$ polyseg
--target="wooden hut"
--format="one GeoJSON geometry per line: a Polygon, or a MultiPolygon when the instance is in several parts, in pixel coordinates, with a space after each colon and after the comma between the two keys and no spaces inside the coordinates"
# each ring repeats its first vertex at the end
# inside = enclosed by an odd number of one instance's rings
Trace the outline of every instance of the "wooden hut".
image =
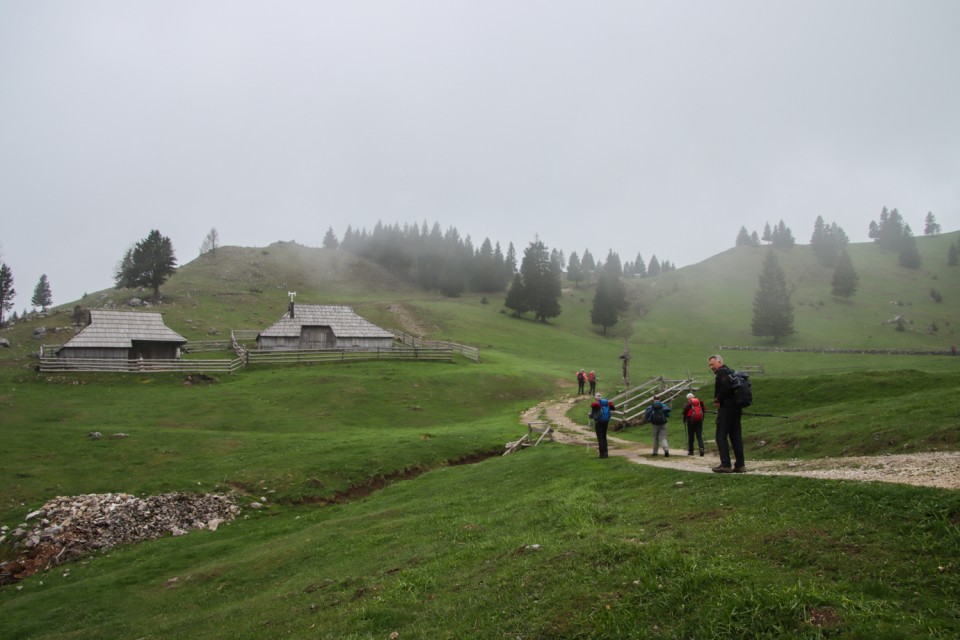
{"type": "Polygon", "coordinates": [[[160,313],[154,313],[104,310],[90,310],[89,324],[57,351],[57,356],[63,358],[134,359],[176,359],[179,355],[179,349],[188,340],[165,326],[160,313]]]}
{"type": "Polygon", "coordinates": [[[288,350],[306,350],[354,348],[361,349],[392,348],[394,338],[392,333],[371,323],[346,306],[295,304],[291,302],[287,313],[278,321],[257,336],[258,349],[267,351],[288,350]]]}

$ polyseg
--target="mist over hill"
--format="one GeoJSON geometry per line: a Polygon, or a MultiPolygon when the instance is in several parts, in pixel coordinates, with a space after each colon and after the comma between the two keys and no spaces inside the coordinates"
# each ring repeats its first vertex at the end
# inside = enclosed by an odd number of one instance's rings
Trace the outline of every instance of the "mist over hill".
{"type": "MultiPolygon", "coordinates": [[[[760,267],[767,252],[774,249],[786,275],[795,312],[795,334],[778,342],[776,346],[812,348],[900,348],[945,349],[958,342],[956,318],[960,317],[960,280],[957,267],[946,264],[949,249],[960,242],[960,231],[915,239],[923,263],[917,270],[900,267],[895,253],[883,252],[876,243],[850,244],[848,249],[861,283],[857,292],[850,300],[831,296],[831,269],[821,264],[808,244],[785,249],[747,246],[732,248],[692,265],[647,278],[624,276],[629,307],[609,333],[610,339],[626,339],[635,344],[668,347],[674,344],[775,346],[769,339],[751,336],[750,322],[760,267]],[[901,317],[900,329],[893,319],[901,317]]],[[[291,291],[302,303],[351,305],[384,327],[406,329],[392,304],[401,302],[410,313],[416,314],[418,305],[439,301],[481,310],[482,314],[497,313],[503,308],[503,292],[462,294],[451,298],[409,279],[402,270],[388,268],[344,250],[309,247],[292,242],[276,242],[264,247],[221,247],[184,264],[161,288],[162,301],[157,307],[169,324],[193,341],[240,327],[255,328],[269,325],[284,313],[291,291]],[[488,303],[478,309],[476,303],[482,299],[488,303]]],[[[35,315],[4,330],[13,343],[31,344],[30,333],[35,326],[68,325],[74,308],[128,307],[131,299],[149,297],[142,291],[106,289],[48,311],[47,317],[35,315]]],[[[578,283],[565,281],[561,316],[551,322],[575,334],[594,335],[597,330],[583,310],[594,294],[595,278],[578,283]]],[[[421,330],[428,335],[437,331],[437,323],[425,318],[421,330]]],[[[447,329],[443,338],[469,340],[471,335],[450,335],[447,329]]],[[[493,325],[491,331],[511,330],[517,325],[493,325]]],[[[476,314],[465,325],[482,322],[476,314]]]]}

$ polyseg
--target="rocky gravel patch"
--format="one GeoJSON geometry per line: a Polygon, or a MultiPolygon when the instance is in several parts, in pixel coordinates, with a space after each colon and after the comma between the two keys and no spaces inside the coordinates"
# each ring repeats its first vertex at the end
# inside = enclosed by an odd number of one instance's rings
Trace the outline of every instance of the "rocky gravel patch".
{"type": "Polygon", "coordinates": [[[229,496],[214,494],[171,493],[141,498],[126,493],[108,493],[54,498],[26,516],[25,521],[13,530],[0,530],[0,542],[11,545],[18,559],[0,564],[0,584],[6,584],[69,560],[122,544],[156,539],[167,535],[180,536],[192,530],[206,529],[214,532],[220,525],[234,519],[241,511],[229,496]]]}

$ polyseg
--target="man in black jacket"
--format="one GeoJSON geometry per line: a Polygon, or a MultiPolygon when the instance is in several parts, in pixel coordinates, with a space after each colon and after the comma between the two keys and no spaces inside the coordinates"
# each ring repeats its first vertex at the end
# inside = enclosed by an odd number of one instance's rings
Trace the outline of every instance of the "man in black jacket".
{"type": "Polygon", "coordinates": [[[741,473],[746,471],[743,448],[741,420],[742,416],[742,409],[737,402],[735,392],[731,378],[732,370],[724,364],[721,355],[711,355],[708,360],[708,365],[715,375],[715,406],[717,407],[716,442],[720,458],[720,465],[711,469],[718,473],[741,473]],[[735,458],[735,465],[731,467],[730,447],[732,447],[735,458]]]}

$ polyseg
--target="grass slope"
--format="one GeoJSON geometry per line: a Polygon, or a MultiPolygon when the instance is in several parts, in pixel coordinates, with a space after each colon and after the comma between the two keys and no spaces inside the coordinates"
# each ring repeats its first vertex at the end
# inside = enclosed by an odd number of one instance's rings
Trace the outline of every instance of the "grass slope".
{"type": "MultiPolygon", "coordinates": [[[[52,496],[86,493],[236,490],[244,502],[266,497],[270,506],[218,530],[124,547],[29,579],[17,588],[0,588],[0,638],[192,637],[386,638],[395,630],[401,638],[956,637],[960,634],[960,496],[948,491],[787,478],[698,476],[598,459],[588,450],[551,444],[467,467],[450,462],[497,448],[522,433],[519,411],[571,385],[576,368],[596,369],[604,392],[618,385],[623,337],[629,337],[633,381],[652,375],[706,374],[705,357],[720,343],[766,344],[749,336],[749,310],[763,251],[736,249],[694,266],[630,285],[634,313],[606,337],[589,325],[591,288],[565,289],[562,315],[546,325],[502,313],[498,298],[485,305],[479,295],[449,301],[411,289],[369,263],[341,254],[281,242],[264,249],[225,248],[185,265],[163,289],[166,324],[191,339],[207,339],[211,330],[266,327],[283,313],[291,289],[303,303],[347,303],[382,326],[401,328],[411,318],[429,335],[479,345],[482,363],[360,363],[332,366],[252,367],[208,385],[188,385],[178,376],[41,375],[31,371],[32,327],[68,325],[67,313],[23,323],[6,333],[14,344],[0,359],[0,435],[7,453],[0,475],[0,522],[11,527],[52,496]],[[321,507],[353,487],[381,486],[388,486],[364,499],[321,507]],[[89,441],[85,433],[130,433],[128,439],[89,441]]],[[[748,457],[776,457],[957,448],[960,414],[947,399],[960,383],[954,358],[757,353],[771,374],[756,379],[757,411],[790,415],[790,420],[746,422],[748,457]]],[[[798,333],[788,345],[942,347],[943,340],[916,330],[927,314],[946,310],[941,335],[960,300],[950,269],[908,272],[870,245],[852,248],[863,287],[852,303],[829,301],[809,250],[800,246],[782,257],[795,291],[798,333]],[[910,330],[898,335],[877,320],[894,308],[917,314],[910,330]],[[921,297],[936,282],[945,302],[930,307],[921,297]]],[[[927,266],[946,256],[946,238],[917,239],[927,266]]],[[[109,292],[88,296],[85,305],[104,295],[120,303],[135,292],[109,292]]]]}

